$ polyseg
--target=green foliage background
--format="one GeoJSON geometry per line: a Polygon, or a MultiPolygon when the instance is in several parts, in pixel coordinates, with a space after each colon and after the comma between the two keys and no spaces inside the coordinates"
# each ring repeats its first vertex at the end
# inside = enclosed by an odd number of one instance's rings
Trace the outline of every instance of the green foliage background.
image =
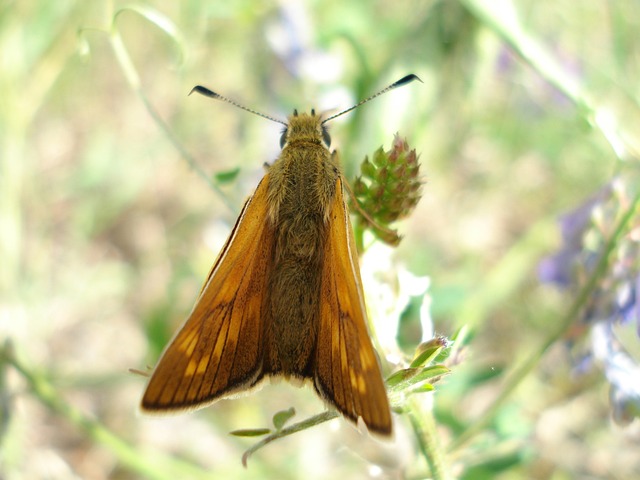
{"type": "MultiPolygon", "coordinates": [[[[244,471],[239,458],[254,441],[226,435],[233,429],[269,426],[271,415],[294,405],[300,419],[324,409],[310,388],[296,389],[282,383],[196,413],[173,418],[143,418],[135,412],[146,381],[127,370],[151,365],[188,311],[246,196],[278,153],[279,126],[187,92],[200,83],[256,109],[283,119],[294,108],[345,108],[410,72],[424,80],[388,94],[332,124],[332,136],[351,180],[361,160],[382,145],[389,146],[396,130],[420,153],[426,182],[424,196],[412,217],[397,227],[405,237],[393,261],[431,279],[430,298],[436,332],[449,335],[465,324],[474,333],[462,359],[433,395],[439,442],[450,475],[468,478],[628,478],[640,469],[638,421],[623,430],[609,420],[607,386],[598,371],[576,378],[563,342],[550,342],[573,300],[539,283],[535,274],[539,260],[559,246],[556,216],[580,203],[619,171],[636,167],[639,149],[640,16],[635,1],[375,1],[333,0],[300,2],[200,1],[137,3],[27,0],[0,4],[0,335],[12,342],[14,354],[5,346],[0,380],[2,408],[0,475],[4,478],[364,478],[377,474],[418,478],[429,475],[406,416],[397,416],[396,445],[367,445],[338,420],[276,442],[255,454],[244,471]],[[505,381],[524,361],[533,362],[506,397],[505,381]],[[179,149],[185,149],[205,176],[198,176],[179,149]],[[497,406],[486,424],[475,423],[492,404],[497,406]],[[231,172],[226,182],[215,182],[215,174],[231,172]],[[460,438],[475,428],[475,434],[462,444],[460,438]]],[[[413,348],[419,342],[419,328],[409,314],[408,345],[413,348]]],[[[640,347],[631,326],[627,348],[640,356],[640,347]]]]}

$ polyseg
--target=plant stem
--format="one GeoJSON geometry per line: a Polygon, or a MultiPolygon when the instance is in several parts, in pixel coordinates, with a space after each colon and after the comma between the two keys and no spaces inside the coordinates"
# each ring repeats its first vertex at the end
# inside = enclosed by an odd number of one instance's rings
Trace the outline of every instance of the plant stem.
{"type": "Polygon", "coordinates": [[[12,366],[25,380],[36,398],[54,413],[64,418],[86,433],[88,437],[97,444],[105,447],[111,451],[126,468],[146,478],[164,480],[183,477],[194,478],[206,478],[208,473],[187,463],[160,455],[145,455],[109,430],[98,421],[88,417],[78,409],[64,401],[60,394],[46,376],[36,372],[28,367],[16,357],[11,341],[6,341],[0,348],[0,363],[5,363],[12,366]]]}
{"type": "MultiPolygon", "coordinates": [[[[443,449],[441,448],[437,433],[435,420],[431,409],[424,408],[423,402],[419,401],[417,395],[413,395],[408,402],[409,408],[408,414],[417,440],[421,451],[430,468],[433,480],[447,480],[452,478],[445,460],[443,449]]],[[[419,395],[421,397],[426,394],[419,395]]]]}
{"type": "Polygon", "coordinates": [[[242,461],[244,467],[246,468],[249,457],[258,450],[270,443],[281,438],[285,437],[328,421],[339,416],[335,410],[329,410],[282,429],[266,437],[249,449],[243,454],[242,461]]]}
{"type": "Polygon", "coordinates": [[[109,34],[109,40],[114,53],[127,82],[143,104],[145,108],[154,121],[172,145],[179,153],[193,171],[205,181],[211,189],[217,193],[225,204],[233,212],[237,212],[237,205],[233,205],[217,184],[203,171],[194,158],[187,150],[168,125],[146,95],[142,87],[142,83],[139,75],[117,28],[117,19],[120,13],[127,10],[140,14],[139,10],[129,7],[118,11],[114,16],[109,34]]]}

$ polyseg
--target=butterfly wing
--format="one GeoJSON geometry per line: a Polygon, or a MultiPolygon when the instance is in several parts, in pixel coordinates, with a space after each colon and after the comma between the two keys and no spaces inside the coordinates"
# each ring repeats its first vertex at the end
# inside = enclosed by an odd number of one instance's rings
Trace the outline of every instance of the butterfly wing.
{"type": "Polygon", "coordinates": [[[269,174],[259,184],[254,194],[246,203],[226,244],[216,261],[189,317],[165,350],[152,375],[142,400],[142,409],[146,411],[180,410],[203,407],[220,398],[248,388],[255,384],[262,375],[262,329],[267,316],[263,303],[274,244],[271,222],[267,220],[267,192],[269,174]]]}
{"type": "Polygon", "coordinates": [[[390,409],[379,364],[368,333],[366,322],[366,314],[354,238],[343,193],[342,180],[338,178],[330,215],[322,275],[320,318],[314,385],[319,394],[347,418],[355,422],[361,416],[370,431],[387,436],[391,434],[392,428],[390,409]]]}

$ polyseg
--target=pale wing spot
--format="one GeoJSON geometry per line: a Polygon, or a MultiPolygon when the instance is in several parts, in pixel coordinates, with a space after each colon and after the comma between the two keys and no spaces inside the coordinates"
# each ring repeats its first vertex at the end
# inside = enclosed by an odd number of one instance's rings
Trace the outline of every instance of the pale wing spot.
{"type": "Polygon", "coordinates": [[[353,369],[350,369],[349,373],[350,375],[350,381],[353,388],[357,390],[358,388],[358,377],[353,369]]]}
{"type": "Polygon", "coordinates": [[[206,357],[202,357],[204,358],[201,358],[198,364],[196,372],[199,375],[203,375],[206,371],[207,367],[209,363],[208,359],[206,357]]]}
{"type": "Polygon", "coordinates": [[[229,322],[225,322],[219,332],[212,356],[215,358],[221,358],[223,353],[225,349],[225,345],[227,344],[227,338],[229,331],[229,322]]]}
{"type": "Polygon", "coordinates": [[[196,361],[192,358],[191,358],[184,373],[185,376],[190,377],[194,376],[198,368],[198,365],[196,361]]]}
{"type": "Polygon", "coordinates": [[[369,370],[375,367],[375,360],[366,349],[361,349],[359,353],[361,366],[365,370],[369,370]]]}
{"type": "Polygon", "coordinates": [[[360,374],[358,376],[358,384],[356,388],[360,393],[362,396],[366,395],[367,391],[367,387],[364,376],[360,374]]]}
{"type": "Polygon", "coordinates": [[[191,356],[195,349],[198,339],[198,334],[195,330],[188,333],[186,337],[181,341],[177,347],[179,351],[184,352],[187,356],[191,356]]]}

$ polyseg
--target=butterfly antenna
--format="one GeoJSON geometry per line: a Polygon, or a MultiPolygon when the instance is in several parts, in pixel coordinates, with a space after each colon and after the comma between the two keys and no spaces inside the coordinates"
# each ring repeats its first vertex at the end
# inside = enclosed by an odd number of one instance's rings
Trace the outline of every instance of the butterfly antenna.
{"type": "Polygon", "coordinates": [[[413,74],[409,74],[393,83],[388,86],[380,91],[361,101],[355,105],[322,121],[322,125],[323,124],[342,115],[351,111],[365,103],[393,89],[400,87],[417,80],[423,83],[421,79],[417,75],[413,74]]]}
{"type": "Polygon", "coordinates": [[[202,95],[229,103],[241,109],[249,112],[253,114],[267,119],[281,124],[287,126],[288,124],[283,121],[259,112],[248,108],[236,102],[217,93],[212,91],[205,87],[198,85],[193,88],[189,94],[190,96],[194,91],[202,95]]]}

